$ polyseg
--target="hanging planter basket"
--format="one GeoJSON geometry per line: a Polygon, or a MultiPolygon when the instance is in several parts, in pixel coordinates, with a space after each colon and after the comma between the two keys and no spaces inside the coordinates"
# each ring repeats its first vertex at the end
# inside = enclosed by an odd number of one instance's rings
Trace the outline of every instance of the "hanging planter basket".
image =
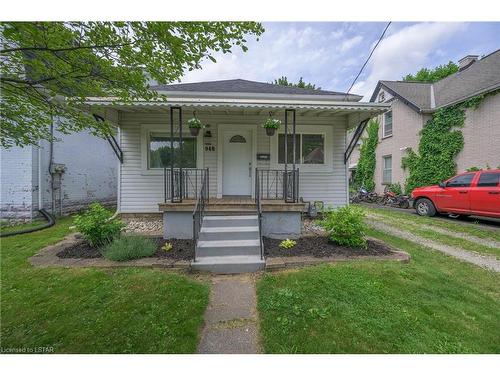
{"type": "Polygon", "coordinates": [[[271,136],[273,136],[275,133],[276,129],[274,128],[266,128],[266,135],[271,136]]]}
{"type": "Polygon", "coordinates": [[[201,121],[195,117],[187,121],[191,136],[198,136],[199,133],[201,128],[203,127],[201,121]]]}
{"type": "Polygon", "coordinates": [[[275,134],[276,130],[280,128],[281,124],[281,122],[279,119],[271,118],[272,117],[268,118],[262,126],[262,127],[266,129],[266,133],[268,136],[272,136],[275,134]]]}

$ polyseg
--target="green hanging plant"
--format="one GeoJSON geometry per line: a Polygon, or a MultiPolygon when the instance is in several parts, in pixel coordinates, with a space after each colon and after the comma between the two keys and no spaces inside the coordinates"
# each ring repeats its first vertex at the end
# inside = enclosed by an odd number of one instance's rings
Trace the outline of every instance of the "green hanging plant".
{"type": "Polygon", "coordinates": [[[274,118],[268,118],[264,123],[262,126],[263,128],[270,129],[279,129],[281,125],[281,120],[274,118]]]}
{"type": "Polygon", "coordinates": [[[187,123],[190,130],[191,135],[194,136],[198,136],[199,133],[201,128],[203,127],[201,121],[196,117],[196,113],[194,118],[189,119],[187,123]]]}
{"type": "Polygon", "coordinates": [[[202,124],[200,120],[198,118],[194,117],[190,119],[189,119],[187,123],[189,128],[192,129],[192,128],[196,129],[200,129],[202,128],[202,124]]]}

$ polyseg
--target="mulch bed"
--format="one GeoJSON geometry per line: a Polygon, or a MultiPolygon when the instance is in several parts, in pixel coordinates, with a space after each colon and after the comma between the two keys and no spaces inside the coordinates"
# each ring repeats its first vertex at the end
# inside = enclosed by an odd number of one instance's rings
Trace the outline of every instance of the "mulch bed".
{"type": "MultiPolygon", "coordinates": [[[[176,239],[166,240],[162,238],[151,238],[157,245],[157,250],[150,258],[165,258],[177,260],[189,260],[194,258],[194,244],[192,240],[188,240],[176,239]],[[173,249],[167,252],[160,248],[167,242],[171,243],[173,245],[173,249]]],[[[103,257],[99,249],[92,247],[85,241],[81,240],[64,249],[56,254],[60,258],[69,258],[84,259],[101,258],[103,257]]]]}
{"type": "Polygon", "coordinates": [[[264,247],[265,255],[271,257],[305,256],[322,257],[328,257],[338,255],[349,257],[352,256],[376,256],[389,255],[393,253],[390,247],[380,242],[368,239],[368,245],[367,249],[362,249],[343,246],[330,242],[326,236],[309,236],[296,239],[297,244],[292,249],[284,249],[278,246],[282,240],[264,237],[264,247]]]}

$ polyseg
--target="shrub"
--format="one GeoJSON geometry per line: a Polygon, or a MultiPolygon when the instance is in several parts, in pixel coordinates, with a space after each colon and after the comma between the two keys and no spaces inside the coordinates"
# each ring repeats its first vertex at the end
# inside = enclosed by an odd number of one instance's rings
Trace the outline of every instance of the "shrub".
{"type": "Polygon", "coordinates": [[[111,219],[113,213],[98,203],[94,203],[82,214],[76,216],[74,223],[78,231],[81,232],[87,242],[94,247],[99,247],[111,242],[114,237],[118,236],[125,226],[123,222],[117,219],[111,219]]]}
{"type": "Polygon", "coordinates": [[[286,249],[288,249],[292,248],[296,245],[296,241],[290,239],[286,239],[282,241],[281,241],[279,245],[279,247],[286,249]]]}
{"type": "Polygon", "coordinates": [[[156,250],[156,244],[150,239],[139,236],[122,236],[117,238],[103,248],[102,251],[103,256],[107,259],[115,261],[123,261],[141,258],[150,256],[154,254],[156,250]]]}
{"type": "Polygon", "coordinates": [[[363,248],[367,248],[367,242],[365,238],[366,225],[363,220],[365,216],[363,210],[357,207],[351,206],[346,206],[328,212],[320,223],[329,234],[329,239],[337,244],[352,247],[363,248]]]}
{"type": "Polygon", "coordinates": [[[390,191],[398,195],[399,195],[403,194],[403,190],[400,183],[392,183],[394,184],[390,184],[388,188],[389,190],[390,191]]]}
{"type": "Polygon", "coordinates": [[[366,128],[366,137],[362,138],[362,145],[361,143],[359,158],[356,171],[354,177],[354,185],[358,190],[360,187],[364,187],[369,191],[373,191],[375,187],[374,176],[376,164],[376,151],[378,143],[378,139],[379,124],[377,120],[370,120],[366,128]]]}
{"type": "Polygon", "coordinates": [[[173,249],[173,245],[171,243],[167,242],[160,248],[164,251],[167,252],[168,252],[172,250],[173,249]]]}

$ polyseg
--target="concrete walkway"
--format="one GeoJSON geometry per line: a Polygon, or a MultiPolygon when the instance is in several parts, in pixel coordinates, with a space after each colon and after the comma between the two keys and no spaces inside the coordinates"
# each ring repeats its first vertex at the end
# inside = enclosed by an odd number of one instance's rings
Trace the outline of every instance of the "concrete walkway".
{"type": "Polygon", "coordinates": [[[401,230],[377,220],[373,218],[367,222],[370,226],[376,229],[387,233],[433,249],[447,254],[462,260],[493,271],[500,272],[500,261],[493,256],[482,255],[459,248],[452,247],[435,241],[430,240],[414,234],[408,231],[401,230]]]}
{"type": "Polygon", "coordinates": [[[256,305],[255,275],[249,274],[242,274],[238,275],[229,275],[213,276],[212,285],[209,305],[205,313],[205,324],[198,347],[198,353],[237,354],[251,354],[260,352],[259,341],[259,330],[256,305]]]}

